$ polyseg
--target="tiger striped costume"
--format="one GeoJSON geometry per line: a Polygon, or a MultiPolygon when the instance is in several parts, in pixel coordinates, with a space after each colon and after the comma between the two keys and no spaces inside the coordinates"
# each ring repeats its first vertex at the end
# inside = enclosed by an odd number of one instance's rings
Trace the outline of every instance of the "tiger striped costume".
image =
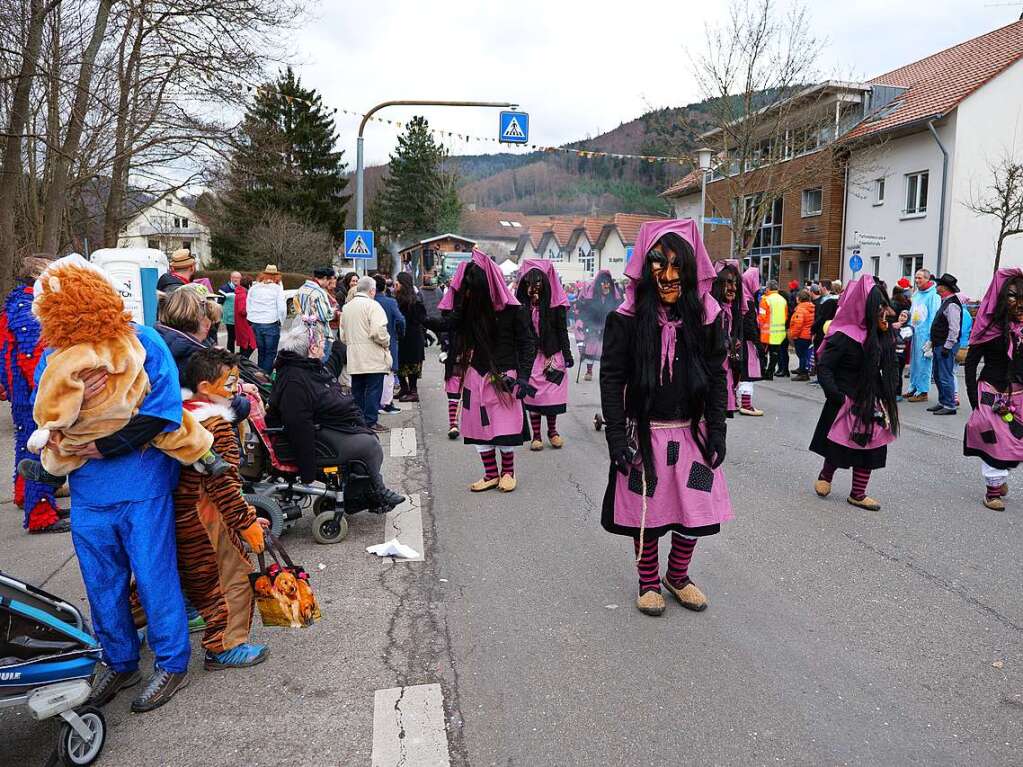
{"type": "Polygon", "coordinates": [[[229,409],[203,400],[185,399],[184,408],[192,413],[214,437],[213,449],[234,467],[219,477],[203,476],[189,466],[182,466],[179,483],[174,495],[178,565],[181,581],[187,598],[203,617],[207,625],[202,642],[204,648],[215,654],[247,642],[252,620],[254,600],[248,577],[253,568],[244,548],[239,533],[256,521],[255,512],[244,500],[237,468],[240,458],[238,441],[231,424],[235,414],[229,409]]]}

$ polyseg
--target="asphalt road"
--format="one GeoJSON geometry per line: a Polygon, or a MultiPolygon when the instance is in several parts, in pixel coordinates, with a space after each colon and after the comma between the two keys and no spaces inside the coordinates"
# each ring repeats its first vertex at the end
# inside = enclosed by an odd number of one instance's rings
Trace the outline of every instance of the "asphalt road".
{"type": "Polygon", "coordinates": [[[464,719],[459,746],[471,765],[843,764],[856,765],[1023,764],[1023,598],[1019,565],[1023,522],[1023,488],[1015,489],[1004,514],[981,507],[978,463],[961,456],[961,425],[966,417],[930,417],[920,405],[905,405],[905,433],[890,451],[889,468],[876,474],[869,491],[885,505],[877,514],[846,505],[849,472],[837,476],[833,496],[821,501],[811,491],[821,461],[806,449],[823,399],[818,388],[782,380],[758,387],[758,401],[767,416],[730,421],[726,472],[737,519],[697,547],[691,573],[710,598],[711,609],[697,615],[671,602],[660,619],[635,611],[636,582],[631,543],[599,528],[599,508],[607,476],[605,441],[590,422],[600,403],[596,382],[573,386],[570,412],[560,420],[566,448],[518,455],[519,486],[513,495],[472,496],[464,489],[481,471],[472,449],[438,438],[446,424],[439,387],[424,408],[429,463],[445,467],[444,481],[433,483],[439,573],[444,579],[444,610],[457,673],[457,701],[464,719]]]}
{"type": "MultiPolygon", "coordinates": [[[[710,598],[711,609],[696,615],[671,602],[664,616],[652,619],[635,611],[636,579],[630,543],[599,528],[599,506],[607,476],[605,439],[591,425],[599,403],[596,382],[573,385],[571,411],[559,421],[566,448],[517,455],[518,488],[512,495],[468,493],[481,468],[475,450],[446,439],[446,410],[437,362],[431,358],[422,387],[423,404],[382,420],[389,427],[416,427],[419,442],[414,454],[384,461],[388,482],[421,497],[425,562],[378,561],[364,550],[386,536],[381,517],[355,516],[349,539],[332,547],[316,545],[304,519],[286,538],[293,555],[310,569],[324,605],[324,620],[304,632],[255,628],[254,637],[273,648],[269,662],[247,672],[205,673],[195,650],[192,686],[159,712],[138,717],[127,712],[128,695],[108,706],[112,732],[102,765],[404,765],[408,767],[691,764],[704,765],[1017,765],[1023,763],[1023,609],[1019,557],[1023,533],[1023,488],[1013,489],[1005,514],[983,509],[978,466],[959,454],[964,411],[954,418],[929,417],[918,404],[903,407],[904,434],[890,450],[889,468],[875,474],[869,491],[885,505],[877,514],[847,506],[848,473],[837,475],[833,497],[821,501],[811,491],[820,461],[806,450],[822,399],[816,387],[784,381],[758,386],[757,399],[767,416],[730,421],[726,473],[737,517],[717,537],[699,542],[691,573],[710,598]],[[387,761],[373,707],[386,689],[423,690],[432,685],[441,690],[448,761],[417,759],[414,737],[406,737],[397,760],[387,761]]],[[[80,577],[67,536],[26,536],[9,502],[0,511],[0,567],[81,602],[80,577]]],[[[0,712],[0,765],[41,765],[52,746],[55,726],[0,712]]]]}

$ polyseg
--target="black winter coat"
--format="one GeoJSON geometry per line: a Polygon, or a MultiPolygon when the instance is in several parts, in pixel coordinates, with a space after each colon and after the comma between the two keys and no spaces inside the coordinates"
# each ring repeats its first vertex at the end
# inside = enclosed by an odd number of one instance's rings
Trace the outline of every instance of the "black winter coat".
{"type": "Polygon", "coordinates": [[[318,360],[300,356],[292,352],[284,351],[279,354],[275,363],[276,377],[269,399],[268,424],[285,427],[288,440],[294,451],[303,482],[313,482],[317,477],[315,430],[317,425],[347,434],[374,433],[366,427],[360,411],[352,397],[343,392],[335,374],[318,360]]]}
{"type": "Polygon", "coordinates": [[[554,356],[558,351],[562,352],[566,363],[574,364],[567,326],[567,309],[561,305],[548,310],[546,326],[542,326],[539,334],[535,331],[531,316],[531,309],[524,310],[530,313],[530,321],[529,325],[533,339],[538,351],[542,352],[548,358],[554,356]]]}
{"type": "Polygon", "coordinates": [[[398,305],[405,319],[405,331],[398,343],[398,356],[401,365],[421,363],[425,358],[425,325],[427,314],[423,301],[418,297],[406,308],[399,300],[398,305]]]}
{"type": "Polygon", "coordinates": [[[172,353],[179,373],[179,385],[184,386],[184,371],[192,355],[196,352],[214,346],[213,342],[208,339],[204,342],[200,342],[192,336],[188,334],[158,323],[155,328],[172,353]]]}

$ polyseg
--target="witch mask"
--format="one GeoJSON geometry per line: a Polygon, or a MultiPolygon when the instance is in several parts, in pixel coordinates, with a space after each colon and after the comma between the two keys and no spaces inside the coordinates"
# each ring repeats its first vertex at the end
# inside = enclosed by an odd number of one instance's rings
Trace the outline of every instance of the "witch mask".
{"type": "Polygon", "coordinates": [[[681,274],[679,266],[679,255],[659,241],[648,253],[647,257],[657,288],[659,297],[662,303],[672,305],[678,301],[681,291],[681,274]]]}

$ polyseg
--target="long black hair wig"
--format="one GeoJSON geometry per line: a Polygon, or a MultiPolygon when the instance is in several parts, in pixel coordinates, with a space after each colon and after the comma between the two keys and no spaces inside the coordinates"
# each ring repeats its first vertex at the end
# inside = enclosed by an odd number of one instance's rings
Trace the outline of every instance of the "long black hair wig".
{"type": "Polygon", "coordinates": [[[868,434],[873,432],[873,415],[879,406],[886,413],[892,433],[897,435],[899,430],[899,418],[896,398],[900,391],[899,369],[892,329],[882,330],[877,326],[882,310],[893,309],[882,285],[877,283],[867,294],[865,312],[866,335],[863,346],[864,356],[864,374],[860,378],[854,400],[855,411],[868,427],[868,434]]]}
{"type": "Polygon", "coordinates": [[[722,306],[724,312],[728,312],[729,321],[728,325],[730,341],[738,340],[742,330],[742,298],[743,288],[741,276],[736,268],[731,265],[726,265],[719,272],[712,286],[711,294],[722,306]],[[735,297],[730,307],[725,307],[725,288],[728,277],[732,277],[735,282],[735,297]]]}
{"type": "Polygon", "coordinates": [[[538,269],[531,269],[520,279],[515,296],[528,311],[532,308],[529,290],[534,285],[539,285],[539,300],[538,304],[539,328],[537,335],[540,348],[546,356],[551,357],[560,350],[559,333],[559,324],[564,324],[565,319],[562,313],[556,311],[556,307],[550,306],[551,300],[551,288],[546,275],[538,269]]]}
{"type": "MultiPolygon", "coordinates": [[[[1013,313],[1009,306],[1007,298],[1010,289],[1015,288],[1018,302],[1023,302],[1023,277],[1015,277],[1006,280],[999,292],[994,311],[993,322],[1000,330],[1001,336],[1006,344],[1006,349],[1008,353],[1012,325],[1014,321],[1013,313]]],[[[1016,344],[1016,356],[1021,350],[1018,343],[1016,344]]],[[[964,306],[963,311],[967,311],[964,306]]]]}
{"type": "MultiPolygon", "coordinates": [[[[658,239],[664,250],[676,252],[681,289],[677,302],[668,306],[661,302],[652,266],[657,263],[667,264],[666,256],[652,251],[646,254],[642,274],[635,287],[635,362],[628,385],[632,414],[637,420],[641,445],[645,461],[650,457],[649,414],[653,410],[659,386],[667,379],[668,369],[661,370],[661,318],[681,321],[677,331],[676,351],[686,362],[674,371],[676,381],[688,395],[687,408],[692,436],[706,459],[708,451],[698,426],[703,417],[712,376],[706,358],[712,346],[720,342],[714,325],[705,328],[703,303],[698,291],[696,258],[692,246],[678,234],[670,232],[658,239]]],[[[665,365],[673,365],[670,359],[665,365]]]]}
{"type": "Polygon", "coordinates": [[[474,263],[470,263],[465,270],[455,298],[456,333],[460,345],[458,361],[459,366],[466,370],[472,362],[480,363],[485,361],[487,370],[499,381],[501,377],[494,364],[492,351],[497,341],[497,316],[490,292],[487,277],[483,270],[474,263]]]}

